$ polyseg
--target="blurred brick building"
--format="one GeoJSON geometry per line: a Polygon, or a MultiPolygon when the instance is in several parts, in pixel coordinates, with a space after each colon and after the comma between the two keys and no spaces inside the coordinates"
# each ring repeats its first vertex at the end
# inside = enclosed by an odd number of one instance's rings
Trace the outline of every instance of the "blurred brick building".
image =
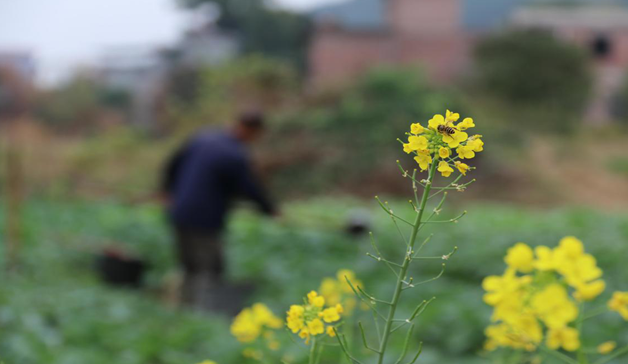
{"type": "Polygon", "coordinates": [[[515,27],[541,29],[550,32],[559,38],[577,45],[589,51],[592,57],[594,67],[595,85],[594,96],[588,110],[588,121],[599,124],[609,119],[614,107],[614,97],[625,82],[625,76],[628,69],[628,7],[619,3],[598,3],[585,6],[529,6],[516,9],[510,18],[510,24],[515,27]]]}
{"type": "Polygon", "coordinates": [[[318,86],[345,81],[375,65],[386,64],[404,64],[421,63],[434,80],[445,82],[450,80],[468,64],[473,35],[465,31],[462,20],[463,10],[460,0],[355,0],[348,3],[322,9],[314,13],[317,25],[310,51],[310,74],[313,84],[318,86]]]}
{"type": "Polygon", "coordinates": [[[512,27],[544,30],[584,48],[593,54],[597,84],[589,115],[591,120],[607,120],[613,96],[621,85],[628,65],[628,8],[625,3],[589,0],[573,1],[569,4],[535,0],[353,0],[341,4],[319,8],[312,13],[316,26],[309,54],[310,70],[310,81],[314,87],[332,86],[348,81],[371,67],[386,64],[402,65],[415,64],[421,66],[432,81],[439,83],[447,83],[454,80],[470,67],[472,60],[472,50],[477,41],[489,33],[512,27]]]}

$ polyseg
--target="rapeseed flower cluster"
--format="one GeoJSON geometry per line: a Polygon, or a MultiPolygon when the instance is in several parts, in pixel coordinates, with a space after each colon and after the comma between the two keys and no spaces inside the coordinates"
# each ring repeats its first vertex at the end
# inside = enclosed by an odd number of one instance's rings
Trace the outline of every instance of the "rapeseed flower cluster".
{"type": "Polygon", "coordinates": [[[628,321],[628,292],[614,292],[614,293],[611,299],[608,303],[608,306],[610,310],[618,312],[624,320],[628,321]]]}
{"type": "Polygon", "coordinates": [[[310,338],[320,335],[327,335],[331,337],[335,336],[335,328],[339,322],[344,311],[342,304],[338,303],[331,307],[326,306],[326,299],[315,291],[311,291],[302,305],[292,305],[287,313],[286,325],[294,333],[299,335],[299,337],[305,340],[306,344],[309,344],[310,338]]]}
{"type": "Polygon", "coordinates": [[[504,260],[508,266],[503,276],[489,276],[483,282],[483,287],[487,292],[484,297],[485,303],[494,307],[492,319],[495,323],[487,328],[485,332],[487,337],[486,348],[491,351],[499,347],[508,347],[533,351],[544,339],[547,347],[554,350],[562,348],[567,351],[574,351],[580,348],[580,333],[573,325],[579,315],[578,302],[594,300],[605,290],[605,283],[601,278],[603,273],[592,255],[585,253],[583,243],[574,237],[565,237],[560,241],[559,246],[553,249],[545,246],[538,246],[534,250],[524,243],[519,243],[509,249],[504,260]]]}
{"type": "Polygon", "coordinates": [[[421,170],[427,170],[432,163],[438,162],[438,170],[443,176],[448,177],[453,173],[455,167],[463,176],[472,168],[461,160],[474,158],[476,153],[483,151],[482,135],[470,135],[465,131],[476,126],[472,118],[465,118],[457,124],[460,114],[447,110],[445,116],[438,114],[428,121],[427,129],[418,122],[411,125],[407,143],[403,143],[403,152],[415,154],[414,160],[418,163],[421,170]]]}
{"type": "MultiPolygon", "coordinates": [[[[258,343],[273,351],[278,350],[280,345],[276,339],[274,330],[282,328],[283,324],[282,320],[278,317],[265,305],[261,303],[255,303],[252,307],[243,309],[235,318],[230,328],[231,334],[239,341],[246,344],[258,343]]],[[[248,347],[243,350],[243,356],[261,361],[264,355],[258,344],[258,348],[248,347]]]]}
{"type": "Polygon", "coordinates": [[[324,298],[327,305],[331,307],[341,304],[345,312],[345,316],[350,315],[353,310],[356,306],[357,302],[355,295],[350,285],[347,280],[356,287],[363,285],[356,277],[354,272],[350,270],[344,269],[337,271],[336,278],[328,277],[323,279],[319,288],[320,295],[324,298]]]}

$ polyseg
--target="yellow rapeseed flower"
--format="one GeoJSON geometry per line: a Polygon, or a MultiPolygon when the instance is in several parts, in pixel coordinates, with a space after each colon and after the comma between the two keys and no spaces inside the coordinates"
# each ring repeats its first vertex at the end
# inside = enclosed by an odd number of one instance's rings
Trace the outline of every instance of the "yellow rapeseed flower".
{"type": "Polygon", "coordinates": [[[523,277],[517,277],[514,269],[508,269],[503,276],[490,276],[485,278],[482,284],[483,288],[487,292],[484,296],[484,302],[492,306],[497,306],[510,297],[517,297],[531,281],[531,277],[527,276],[523,277]]]}
{"type": "Polygon", "coordinates": [[[471,159],[475,157],[474,147],[467,145],[461,145],[456,150],[460,159],[471,159]]]}
{"type": "Polygon", "coordinates": [[[484,142],[480,139],[480,137],[476,135],[470,138],[467,144],[467,146],[471,147],[474,152],[479,152],[483,151],[484,142]]]}
{"type": "Polygon", "coordinates": [[[205,360],[203,361],[197,364],[218,364],[214,361],[209,360],[205,360]]]}
{"type": "Polygon", "coordinates": [[[319,316],[323,318],[323,320],[327,323],[331,323],[340,320],[340,315],[336,308],[332,307],[333,308],[328,308],[319,313],[319,316]]]}
{"type": "Polygon", "coordinates": [[[506,256],[504,260],[508,266],[517,270],[523,273],[527,273],[531,272],[534,268],[534,255],[533,251],[527,244],[523,243],[517,243],[515,246],[509,249],[506,256]]]}
{"type": "Polygon", "coordinates": [[[458,113],[447,110],[444,117],[441,113],[434,115],[428,122],[428,127],[424,128],[420,123],[411,124],[407,142],[402,142],[404,152],[415,155],[414,158],[422,171],[429,169],[431,164],[437,161],[443,175],[449,177],[454,171],[452,165],[456,167],[461,174],[465,175],[471,168],[464,163],[458,164],[460,159],[473,159],[476,153],[483,151],[483,142],[480,135],[469,136],[465,131],[475,126],[474,119],[466,118],[457,124],[460,117],[458,113]],[[457,155],[453,156],[452,149],[456,149],[457,155]],[[441,163],[446,162],[448,166],[441,163]]]}
{"type": "Polygon", "coordinates": [[[439,125],[444,125],[445,123],[445,119],[442,115],[438,114],[435,114],[432,119],[429,120],[428,123],[429,128],[433,130],[433,131],[437,131],[439,125]]]}
{"type": "Polygon", "coordinates": [[[461,131],[457,131],[450,135],[446,134],[442,136],[442,141],[446,143],[447,143],[450,148],[454,148],[459,147],[461,143],[467,140],[468,136],[469,135],[465,132],[461,131]]]}
{"type": "Polygon", "coordinates": [[[344,305],[342,307],[347,309],[348,314],[350,314],[357,304],[356,297],[347,280],[356,287],[361,287],[363,286],[361,281],[357,279],[354,272],[346,269],[342,269],[337,272],[335,279],[330,277],[324,278],[319,288],[320,295],[324,297],[326,304],[331,307],[340,304],[344,305]]]}
{"type": "Polygon", "coordinates": [[[242,351],[242,355],[247,358],[253,359],[259,361],[263,359],[263,354],[261,351],[251,348],[246,348],[242,351]]]}
{"type": "Polygon", "coordinates": [[[605,355],[610,353],[615,349],[617,345],[615,341],[607,341],[597,346],[597,350],[599,354],[605,355]]]}
{"type": "MultiPolygon", "coordinates": [[[[330,329],[333,325],[326,326],[325,323],[330,324],[337,324],[341,319],[341,315],[344,311],[343,306],[339,303],[331,307],[325,307],[325,301],[324,297],[319,295],[316,291],[311,291],[307,296],[307,303],[304,305],[292,305],[287,312],[286,321],[286,325],[293,333],[297,334],[308,344],[311,337],[327,333],[329,335],[330,329]]],[[[344,272],[339,272],[347,275],[352,274],[349,270],[344,272]]]]}
{"type": "Polygon", "coordinates": [[[315,291],[311,291],[308,295],[308,302],[312,305],[318,307],[322,307],[325,305],[325,301],[324,297],[317,295],[319,294],[315,291]]]}
{"type": "Polygon", "coordinates": [[[451,112],[450,110],[446,110],[446,115],[445,120],[448,122],[457,122],[460,117],[461,116],[457,113],[451,112]]]}
{"type": "Polygon", "coordinates": [[[557,266],[555,259],[553,250],[548,247],[544,246],[537,246],[535,249],[536,261],[535,259],[534,264],[535,268],[541,271],[555,270],[557,266]]]}
{"type": "MultiPolygon", "coordinates": [[[[545,246],[538,246],[533,250],[524,243],[518,243],[509,249],[504,259],[508,267],[503,276],[487,276],[482,283],[486,293],[483,301],[494,308],[492,318],[493,324],[487,327],[485,349],[492,350],[501,347],[530,350],[535,349],[543,338],[543,330],[547,330],[545,337],[547,347],[553,350],[575,351],[581,347],[579,330],[573,328],[579,314],[577,301],[586,301],[595,299],[604,291],[606,284],[601,278],[602,272],[593,256],[586,253],[582,242],[575,237],[569,236],[562,239],[554,250],[545,246]]],[[[608,304],[610,309],[619,312],[628,321],[628,292],[616,292],[608,304]]],[[[610,344],[602,348],[609,351],[610,344]]]]}
{"type": "Polygon", "coordinates": [[[440,160],[439,165],[437,170],[445,177],[449,177],[454,170],[451,167],[446,161],[441,161],[440,160]]]}
{"type": "Polygon", "coordinates": [[[303,328],[298,334],[300,338],[305,340],[306,344],[309,344],[310,334],[308,329],[307,328],[303,328]]]}
{"type": "Polygon", "coordinates": [[[428,140],[423,136],[410,136],[408,139],[408,143],[411,150],[414,151],[423,150],[427,149],[428,145],[428,140]]]}
{"type": "Polygon", "coordinates": [[[590,301],[598,297],[605,289],[606,285],[604,280],[598,280],[588,283],[582,283],[576,286],[576,291],[573,297],[580,301],[590,301]]]}
{"type": "Polygon", "coordinates": [[[310,334],[311,335],[315,336],[321,334],[325,332],[323,322],[319,319],[317,318],[312,320],[307,323],[307,327],[310,334]]]}
{"type": "Polygon", "coordinates": [[[622,317],[623,319],[628,321],[628,292],[620,292],[618,291],[613,293],[612,299],[608,302],[608,306],[610,310],[618,312],[622,317]]]}
{"type": "Polygon", "coordinates": [[[416,135],[421,134],[425,131],[424,130],[423,126],[419,123],[414,123],[412,124],[411,125],[411,133],[416,135]]]}
{"type": "Polygon", "coordinates": [[[462,175],[466,175],[466,174],[470,168],[467,164],[457,161],[455,161],[454,166],[459,170],[462,175]]]}
{"type": "Polygon", "coordinates": [[[475,126],[474,122],[472,118],[465,118],[462,122],[457,125],[457,128],[460,130],[467,130],[467,129],[475,127],[475,126]]]}
{"type": "Polygon", "coordinates": [[[421,170],[425,170],[429,168],[429,164],[432,162],[432,158],[428,151],[419,151],[414,159],[418,163],[421,170]]]}
{"type": "Polygon", "coordinates": [[[574,321],[578,316],[578,309],[575,303],[571,301],[565,288],[559,284],[555,283],[547,286],[532,297],[531,306],[537,316],[550,328],[561,328],[574,321]]]}
{"type": "Polygon", "coordinates": [[[577,330],[573,328],[569,327],[560,327],[562,328],[550,329],[547,336],[547,341],[546,343],[548,347],[553,350],[557,350],[562,347],[565,351],[576,351],[580,346],[579,334],[577,330]]]}

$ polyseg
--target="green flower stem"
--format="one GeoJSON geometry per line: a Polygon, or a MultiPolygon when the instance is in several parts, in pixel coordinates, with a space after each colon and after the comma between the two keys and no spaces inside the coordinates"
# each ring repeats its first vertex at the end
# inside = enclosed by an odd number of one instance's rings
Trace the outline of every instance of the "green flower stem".
{"type": "Polygon", "coordinates": [[[388,315],[383,332],[379,350],[378,364],[382,364],[384,360],[386,350],[389,338],[391,334],[393,321],[403,287],[402,286],[411,262],[412,260],[413,251],[418,231],[421,225],[423,215],[431,188],[437,165],[437,158],[432,163],[428,176],[428,182],[425,187],[422,196],[416,218],[413,227],[411,235],[408,242],[409,251],[407,251],[397,281],[391,302],[388,315]]]}
{"type": "Polygon", "coordinates": [[[585,315],[584,314],[578,319],[581,321],[585,321],[598,316],[607,312],[609,312],[609,310],[607,306],[603,306],[589,312],[585,315]]]}
{"type": "Polygon", "coordinates": [[[617,358],[626,354],[628,354],[628,345],[618,350],[617,350],[610,355],[599,360],[594,363],[596,364],[605,364],[617,358]]]}
{"type": "MultiPolygon", "coordinates": [[[[582,319],[584,316],[585,307],[585,303],[583,301],[580,305],[579,310],[580,314],[580,318],[577,322],[576,325],[580,338],[582,339],[583,328],[583,324],[584,320],[582,319]]],[[[580,345],[579,350],[578,348],[577,355],[578,363],[581,364],[589,364],[588,359],[585,353],[582,345],[580,345]]]]}
{"type": "Polygon", "coordinates": [[[545,346],[541,346],[541,349],[545,352],[568,364],[578,364],[578,362],[570,357],[558,351],[553,350],[548,348],[545,346]]]}
{"type": "Polygon", "coordinates": [[[312,340],[312,344],[310,348],[309,359],[308,363],[311,364],[316,364],[316,353],[317,341],[315,337],[312,340]]]}

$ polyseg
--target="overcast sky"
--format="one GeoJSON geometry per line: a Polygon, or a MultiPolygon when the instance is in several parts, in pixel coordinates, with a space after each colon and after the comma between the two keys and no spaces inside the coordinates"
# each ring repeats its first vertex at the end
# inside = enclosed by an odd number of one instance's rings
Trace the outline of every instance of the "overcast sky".
{"type": "MultiPolygon", "coordinates": [[[[36,57],[39,79],[48,82],[59,79],[74,66],[94,62],[108,49],[127,46],[157,46],[171,43],[176,40],[189,20],[189,14],[176,7],[175,0],[0,0],[0,51],[27,51],[36,57]]],[[[297,10],[302,10],[326,3],[340,2],[344,0],[275,0],[278,4],[297,10]]]]}

